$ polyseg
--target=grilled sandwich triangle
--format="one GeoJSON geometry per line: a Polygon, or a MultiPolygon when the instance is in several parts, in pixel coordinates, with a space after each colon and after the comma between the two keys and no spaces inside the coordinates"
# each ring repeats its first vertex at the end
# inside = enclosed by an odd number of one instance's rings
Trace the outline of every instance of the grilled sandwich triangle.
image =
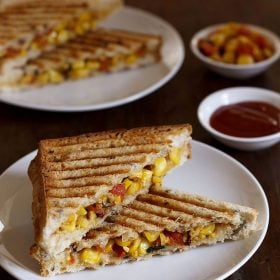
{"type": "Polygon", "coordinates": [[[38,251],[42,255],[46,254],[52,256],[63,251],[73,243],[81,240],[89,229],[99,227],[108,215],[119,211],[122,205],[126,205],[133,201],[137,195],[147,193],[150,187],[161,185],[162,177],[174,167],[181,164],[191,156],[190,143],[191,125],[175,125],[171,126],[150,127],[89,134],[80,136],[41,141],[36,158],[31,163],[28,172],[33,185],[33,220],[35,231],[35,244],[32,252],[38,251]]]}
{"type": "Polygon", "coordinates": [[[153,187],[148,194],[139,195],[135,201],[124,207],[119,214],[108,217],[103,225],[97,229],[92,229],[79,241],[71,244],[65,251],[54,256],[43,256],[34,251],[32,256],[38,259],[41,265],[41,273],[45,276],[68,272],[73,272],[85,269],[95,269],[108,264],[119,264],[148,258],[154,255],[164,255],[197,247],[203,245],[209,245],[228,240],[235,240],[246,238],[257,229],[257,211],[251,208],[227,202],[214,200],[201,196],[167,190],[161,190],[153,187]]]}

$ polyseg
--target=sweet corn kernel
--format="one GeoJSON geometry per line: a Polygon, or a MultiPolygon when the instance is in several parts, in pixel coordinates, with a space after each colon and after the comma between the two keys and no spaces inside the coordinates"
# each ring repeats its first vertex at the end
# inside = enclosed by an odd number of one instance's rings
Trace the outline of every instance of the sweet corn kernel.
{"type": "Polygon", "coordinates": [[[127,254],[129,251],[129,247],[125,246],[124,245],[123,249],[127,254]]]}
{"type": "Polygon", "coordinates": [[[210,224],[206,226],[199,226],[191,230],[190,233],[192,240],[196,240],[197,241],[205,239],[209,237],[215,237],[216,233],[215,232],[215,228],[216,228],[215,224],[210,224]]]}
{"type": "Polygon", "coordinates": [[[21,78],[20,83],[25,84],[30,84],[32,82],[33,76],[31,75],[25,75],[21,78]]]}
{"type": "Polygon", "coordinates": [[[38,75],[36,79],[36,81],[40,84],[44,84],[48,83],[49,79],[49,76],[47,72],[45,72],[43,73],[38,75]]]}
{"type": "Polygon", "coordinates": [[[254,63],[254,59],[253,58],[251,55],[244,55],[246,54],[238,56],[237,60],[237,64],[250,64],[254,63]]]}
{"type": "Polygon", "coordinates": [[[95,212],[93,211],[89,211],[88,214],[89,221],[94,224],[96,223],[96,219],[97,217],[95,212]]]}
{"type": "Polygon", "coordinates": [[[158,239],[159,235],[160,237],[160,232],[150,231],[144,231],[144,233],[143,233],[147,240],[152,243],[153,242],[158,239]]]}
{"type": "Polygon", "coordinates": [[[75,69],[80,69],[85,68],[85,61],[83,60],[78,60],[72,63],[72,68],[75,69]]]}
{"type": "Polygon", "coordinates": [[[77,211],[77,215],[78,215],[82,216],[87,214],[87,210],[83,207],[82,207],[77,211]]]}
{"type": "Polygon", "coordinates": [[[126,178],[127,179],[124,179],[123,183],[125,186],[126,191],[130,186],[132,183],[132,181],[130,179],[126,178]]]}
{"type": "Polygon", "coordinates": [[[162,246],[163,244],[163,246],[169,243],[169,238],[165,235],[163,234],[165,233],[160,233],[160,241],[162,246]]]}
{"type": "Polygon", "coordinates": [[[114,244],[114,242],[111,238],[111,240],[109,240],[105,247],[105,251],[106,253],[110,253],[113,252],[113,248],[112,248],[114,244]]]}
{"type": "Polygon", "coordinates": [[[89,76],[90,70],[88,69],[75,69],[71,71],[70,74],[71,78],[75,79],[84,78],[88,76],[89,76]]]}
{"type": "Polygon", "coordinates": [[[167,167],[167,162],[165,158],[164,157],[160,157],[156,159],[154,163],[154,167],[153,171],[155,176],[163,176],[165,174],[167,167]]]}
{"type": "Polygon", "coordinates": [[[100,262],[101,258],[101,253],[92,249],[85,248],[87,249],[83,249],[80,256],[82,262],[83,261],[84,263],[93,264],[98,264],[100,262]]]}
{"type": "Polygon", "coordinates": [[[235,53],[232,51],[228,51],[224,53],[222,57],[223,61],[227,63],[234,63],[235,59],[235,53]]]}
{"type": "Polygon", "coordinates": [[[117,238],[115,241],[117,245],[121,246],[122,247],[127,247],[131,245],[132,241],[131,240],[123,241],[122,238],[117,238]]]}
{"type": "Polygon", "coordinates": [[[58,33],[57,37],[57,41],[60,43],[63,43],[67,41],[69,39],[70,35],[68,31],[66,30],[62,30],[58,33]]]}
{"type": "Polygon", "coordinates": [[[89,226],[89,222],[87,218],[83,216],[79,216],[77,219],[76,224],[78,228],[88,228],[89,226]]]}
{"type": "Polygon", "coordinates": [[[63,75],[57,71],[55,70],[49,70],[48,75],[49,73],[49,78],[52,83],[58,83],[64,80],[63,75]]]}
{"type": "Polygon", "coordinates": [[[180,148],[176,148],[176,147],[172,149],[169,153],[169,159],[176,165],[178,165],[180,163],[182,150],[180,148]]]}
{"type": "Polygon", "coordinates": [[[154,176],[152,178],[152,182],[155,184],[161,184],[162,182],[162,177],[154,176]]]}
{"type": "Polygon", "coordinates": [[[75,230],[76,226],[77,215],[75,214],[70,214],[66,221],[61,225],[61,229],[64,230],[71,232],[73,232],[75,230]]]}
{"type": "Polygon", "coordinates": [[[25,51],[24,49],[20,51],[20,55],[21,57],[26,56],[27,53],[26,50],[25,51]]]}
{"type": "Polygon", "coordinates": [[[99,198],[99,202],[101,203],[104,202],[102,203],[107,203],[109,201],[109,197],[107,195],[103,195],[99,198]]]}
{"type": "Polygon", "coordinates": [[[86,68],[91,70],[95,70],[99,69],[100,65],[100,63],[96,61],[88,61],[87,63],[86,61],[86,66],[85,66],[86,68]]]}
{"type": "Polygon", "coordinates": [[[129,250],[129,254],[133,257],[135,258],[138,257],[138,249],[141,242],[141,239],[139,238],[135,240],[134,240],[130,246],[129,250]]]}
{"type": "Polygon", "coordinates": [[[236,50],[238,46],[238,40],[235,38],[230,40],[226,43],[225,48],[225,52],[232,52],[236,51],[236,50]]]}
{"type": "Polygon", "coordinates": [[[215,230],[215,224],[210,224],[210,225],[203,227],[201,231],[200,232],[201,234],[208,235],[214,232],[215,230]]]}
{"type": "Polygon", "coordinates": [[[57,41],[58,32],[54,30],[55,31],[53,31],[49,34],[47,38],[47,42],[50,44],[55,44],[57,41]]]}
{"type": "Polygon", "coordinates": [[[60,23],[56,26],[54,30],[56,31],[60,31],[66,28],[67,24],[66,22],[62,22],[60,23]]]}
{"type": "Polygon", "coordinates": [[[112,58],[112,63],[111,61],[112,65],[112,66],[116,66],[118,63],[122,62],[123,59],[119,56],[116,56],[112,58]]]}
{"type": "Polygon", "coordinates": [[[139,256],[142,256],[148,253],[147,252],[146,250],[151,246],[149,242],[144,238],[141,238],[141,241],[139,246],[138,251],[139,256]]]}
{"type": "Polygon", "coordinates": [[[131,176],[131,177],[142,178],[143,174],[143,171],[141,170],[137,172],[134,172],[131,176]]]}
{"type": "Polygon", "coordinates": [[[125,60],[126,63],[128,64],[132,64],[136,63],[137,59],[137,56],[132,54],[130,55],[128,55],[125,60]]]}
{"type": "Polygon", "coordinates": [[[216,33],[215,33],[209,37],[210,41],[213,43],[215,44],[213,45],[219,46],[223,45],[226,39],[226,35],[224,33],[220,32],[216,33]]]}
{"type": "Polygon", "coordinates": [[[143,171],[142,180],[141,180],[143,185],[150,184],[150,183],[152,179],[153,172],[151,170],[143,169],[143,171]]]}
{"type": "Polygon", "coordinates": [[[122,200],[122,197],[120,196],[114,196],[114,203],[117,204],[121,204],[122,200]]]}
{"type": "Polygon", "coordinates": [[[132,182],[132,183],[127,190],[126,194],[128,195],[132,195],[138,192],[139,191],[141,186],[140,185],[138,182],[132,182]]]}

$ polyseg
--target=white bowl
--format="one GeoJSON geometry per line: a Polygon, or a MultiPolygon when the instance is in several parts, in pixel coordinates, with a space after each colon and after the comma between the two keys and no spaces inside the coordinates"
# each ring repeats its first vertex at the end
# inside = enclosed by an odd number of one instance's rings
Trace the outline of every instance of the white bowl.
{"type": "Polygon", "coordinates": [[[218,140],[226,145],[237,149],[250,151],[267,148],[279,142],[280,140],[280,132],[275,133],[270,135],[259,137],[247,138],[231,136],[220,132],[210,126],[210,117],[219,107],[235,103],[249,101],[260,101],[268,103],[280,109],[280,94],[272,91],[260,88],[248,87],[234,87],[232,88],[228,88],[214,92],[204,99],[200,104],[198,108],[198,118],[202,126],[209,132],[218,140]]]}
{"type": "Polygon", "coordinates": [[[272,32],[266,29],[250,24],[246,24],[249,28],[263,35],[271,41],[273,45],[275,50],[273,55],[269,58],[260,62],[244,65],[229,64],[216,61],[202,54],[198,48],[198,44],[199,40],[207,37],[209,33],[210,33],[225,25],[226,23],[215,25],[203,29],[196,33],[192,38],[190,43],[190,47],[194,55],[205,64],[208,68],[221,75],[232,78],[239,79],[243,79],[250,78],[259,74],[263,72],[269,68],[280,56],[280,40],[278,36],[272,32]]]}

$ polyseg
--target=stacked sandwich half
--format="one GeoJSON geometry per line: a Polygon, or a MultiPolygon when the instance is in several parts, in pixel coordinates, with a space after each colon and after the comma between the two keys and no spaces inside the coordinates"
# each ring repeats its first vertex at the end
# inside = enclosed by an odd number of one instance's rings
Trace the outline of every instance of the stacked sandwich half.
{"type": "Polygon", "coordinates": [[[114,29],[104,29],[97,27],[98,23],[122,6],[122,0],[80,0],[46,0],[42,1],[34,0],[23,0],[0,8],[0,88],[3,90],[20,89],[57,83],[73,79],[79,79],[105,73],[113,72],[147,65],[160,61],[160,50],[162,43],[161,37],[157,35],[152,35],[114,29]]]}
{"type": "Polygon", "coordinates": [[[190,141],[191,125],[176,125],[172,126],[150,127],[97,133],[59,139],[45,140],[40,142],[38,153],[29,168],[29,175],[33,185],[33,222],[35,230],[35,241],[30,253],[41,264],[41,274],[45,276],[103,266],[109,264],[116,264],[183,250],[205,244],[210,244],[247,237],[255,228],[257,212],[253,209],[224,202],[215,201],[202,197],[162,189],[162,179],[165,174],[191,157],[190,141]]]}

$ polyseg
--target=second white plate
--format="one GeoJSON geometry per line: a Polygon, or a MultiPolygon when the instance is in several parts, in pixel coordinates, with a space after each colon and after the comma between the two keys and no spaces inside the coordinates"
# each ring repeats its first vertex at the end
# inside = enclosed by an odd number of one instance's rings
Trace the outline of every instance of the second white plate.
{"type": "Polygon", "coordinates": [[[53,85],[21,92],[0,93],[0,101],[11,104],[27,108],[51,111],[62,111],[67,112],[96,110],[108,108],[117,106],[137,100],[151,93],[169,81],[178,71],[184,59],[184,46],[179,34],[170,24],[154,15],[138,9],[129,7],[124,7],[121,11],[108,19],[102,26],[113,28],[117,28],[140,32],[162,35],[163,39],[162,60],[160,63],[131,71],[127,71],[90,78],[78,81],[71,81],[58,85],[53,85]]]}
{"type": "MultiPolygon", "coordinates": [[[[198,280],[223,279],[231,274],[239,268],[251,257],[261,244],[266,233],[269,219],[269,211],[266,197],[260,185],[250,172],[238,162],[221,152],[204,144],[193,141],[193,158],[182,166],[176,169],[165,178],[164,185],[175,189],[205,195],[217,199],[225,200],[253,207],[259,212],[258,222],[261,229],[253,234],[249,239],[210,246],[201,247],[185,252],[162,257],[155,257],[150,260],[116,266],[108,266],[96,271],[83,271],[78,273],[59,275],[54,278],[58,280],[78,280],[99,279],[108,280],[112,279],[119,280],[128,279],[141,280],[145,279],[162,280],[179,280],[194,279],[198,280]]],[[[32,188],[26,174],[29,163],[34,156],[35,152],[24,157],[9,168],[0,178],[0,219],[5,224],[5,228],[0,237],[0,265],[18,279],[31,280],[46,279],[39,276],[39,269],[37,264],[28,254],[33,239],[31,217],[32,188]]]]}

